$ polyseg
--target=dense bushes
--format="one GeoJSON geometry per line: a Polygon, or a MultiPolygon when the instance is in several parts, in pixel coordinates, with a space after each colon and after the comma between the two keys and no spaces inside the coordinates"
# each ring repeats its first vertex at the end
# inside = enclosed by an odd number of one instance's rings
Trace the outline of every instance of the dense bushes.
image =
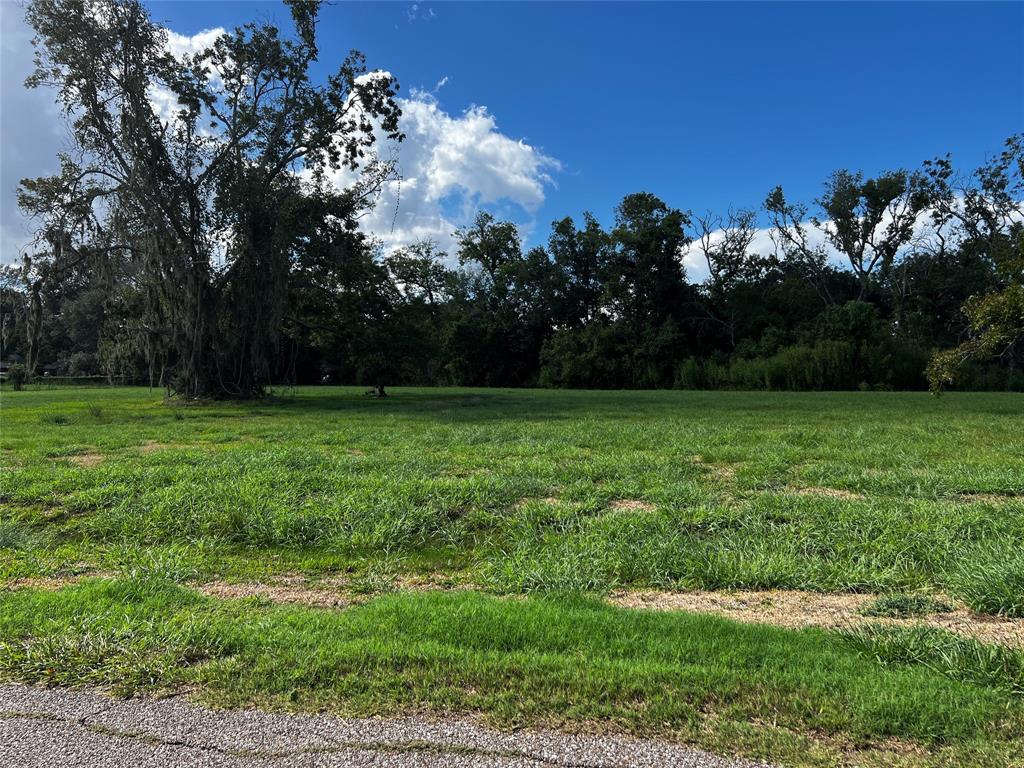
{"type": "Polygon", "coordinates": [[[875,306],[861,301],[853,301],[830,307],[798,333],[796,343],[781,345],[769,354],[719,356],[704,360],[690,357],[680,365],[675,383],[679,388],[716,389],[812,390],[892,389],[919,389],[925,385],[923,372],[928,356],[926,351],[904,339],[894,336],[875,306]]]}
{"type": "Polygon", "coordinates": [[[689,357],[679,366],[675,387],[687,389],[824,390],[883,389],[922,389],[925,385],[923,371],[927,361],[927,353],[895,339],[873,344],[866,341],[825,339],[814,342],[783,347],[770,356],[748,358],[739,356],[704,359],[689,357]]]}

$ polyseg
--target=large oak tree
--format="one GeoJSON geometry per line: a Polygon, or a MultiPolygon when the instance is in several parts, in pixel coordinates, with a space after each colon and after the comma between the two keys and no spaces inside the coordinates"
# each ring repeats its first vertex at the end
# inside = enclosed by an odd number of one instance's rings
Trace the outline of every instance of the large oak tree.
{"type": "Polygon", "coordinates": [[[392,138],[400,138],[394,79],[382,72],[367,72],[363,56],[354,50],[322,84],[309,73],[318,56],[316,37],[319,0],[289,0],[294,30],[289,35],[270,23],[242,25],[196,53],[172,55],[165,30],[153,21],[140,0],[32,0],[25,16],[35,31],[36,68],[27,85],[52,87],[74,132],[75,151],[63,157],[60,176],[22,182],[21,205],[40,219],[39,251],[30,269],[43,276],[68,260],[125,258],[137,266],[135,287],[145,308],[129,330],[162,371],[165,383],[182,396],[255,396],[269,384],[288,294],[288,275],[302,243],[317,234],[323,223],[309,216],[310,208],[349,223],[388,171],[365,157],[374,140],[374,123],[392,138]],[[342,166],[370,168],[362,183],[343,193],[329,188],[327,172],[342,166]]]}

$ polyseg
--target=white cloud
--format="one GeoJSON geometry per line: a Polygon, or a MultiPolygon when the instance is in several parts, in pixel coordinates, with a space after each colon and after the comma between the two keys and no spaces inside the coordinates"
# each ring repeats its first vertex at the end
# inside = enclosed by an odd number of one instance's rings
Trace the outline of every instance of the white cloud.
{"type": "Polygon", "coordinates": [[[216,40],[225,33],[225,29],[220,27],[203,30],[191,36],[179,34],[171,30],[167,30],[167,48],[172,55],[179,59],[186,55],[194,54],[211,47],[216,40]]]}
{"type": "MultiPolygon", "coordinates": [[[[192,36],[183,35],[167,29],[167,49],[175,58],[179,60],[188,55],[193,55],[212,46],[215,41],[225,33],[225,29],[220,27],[200,31],[192,36]]],[[[163,121],[168,123],[173,121],[175,113],[180,110],[180,104],[175,95],[167,88],[161,85],[150,85],[148,89],[149,99],[157,116],[163,121]]],[[[211,83],[219,80],[219,76],[211,71],[208,78],[211,83]]]]}
{"type": "MultiPolygon", "coordinates": [[[[0,263],[19,262],[21,252],[31,241],[32,227],[17,207],[15,190],[22,178],[40,176],[59,172],[57,152],[70,150],[74,144],[54,99],[54,92],[48,88],[25,89],[24,80],[32,71],[32,31],[24,21],[22,8],[18,4],[0,1],[0,20],[2,65],[0,69],[0,133],[3,137],[0,147],[0,263]]],[[[216,27],[188,37],[168,30],[168,49],[177,57],[196,52],[210,45],[225,30],[216,27]]],[[[165,89],[152,89],[151,96],[154,109],[166,120],[178,106],[175,98],[165,89]]]]}
{"type": "Polygon", "coordinates": [[[21,251],[31,240],[31,223],[25,220],[17,206],[15,190],[22,178],[46,175],[60,171],[56,153],[69,148],[70,142],[52,92],[49,88],[25,89],[24,80],[32,71],[32,31],[24,21],[22,8],[14,3],[0,2],[0,134],[4,138],[0,144],[0,263],[9,264],[20,260],[21,251]]]}
{"type": "MultiPolygon", "coordinates": [[[[692,283],[699,283],[705,281],[709,276],[708,266],[702,251],[699,247],[700,243],[695,241],[688,248],[684,249],[682,259],[688,281],[692,283]]],[[[748,249],[748,253],[763,255],[774,253],[775,246],[771,238],[771,228],[758,228],[748,249]]],[[[812,243],[816,245],[824,240],[816,238],[817,232],[813,227],[808,226],[808,231],[812,243]]],[[[711,234],[711,243],[716,244],[721,241],[723,234],[722,229],[711,234]]]]}
{"type": "MultiPolygon", "coordinates": [[[[704,282],[710,276],[707,263],[697,241],[683,251],[683,261],[688,280],[693,283],[704,282]]],[[[807,221],[804,226],[808,245],[812,248],[823,247],[832,265],[845,269],[850,269],[850,264],[846,256],[841,253],[828,243],[824,233],[807,221]]],[[[776,253],[776,245],[772,238],[772,229],[767,227],[757,229],[747,251],[749,254],[768,255],[776,253]]],[[[929,229],[928,213],[922,213],[918,220],[916,229],[918,236],[929,229]]],[[[711,234],[712,244],[720,242],[724,233],[719,230],[711,234]]],[[[832,222],[826,221],[822,224],[828,226],[832,222]]]]}
{"type": "MultiPolygon", "coordinates": [[[[543,202],[560,164],[529,143],[502,134],[495,117],[483,106],[473,106],[457,116],[446,113],[429,93],[416,92],[400,102],[404,113],[400,124],[408,139],[396,146],[381,136],[379,148],[383,157],[397,156],[401,181],[387,184],[375,209],[364,219],[363,227],[392,248],[423,238],[433,238],[450,250],[455,229],[467,223],[479,207],[486,207],[516,221],[525,232],[532,226],[532,216],[543,202]]],[[[2,81],[3,159],[0,182],[0,260],[6,263],[17,261],[20,249],[30,240],[30,228],[17,209],[14,192],[21,177],[57,172],[56,152],[72,146],[49,89],[25,90],[22,83],[32,68],[31,31],[23,21],[21,8],[0,1],[3,58],[2,81]]],[[[176,56],[194,53],[210,45],[224,30],[216,27],[190,36],[168,31],[168,48],[176,56]]],[[[156,110],[166,120],[177,106],[171,94],[155,89],[151,95],[156,110]]],[[[340,185],[350,184],[351,175],[341,171],[335,178],[340,185]]],[[[418,6],[418,15],[429,17],[431,10],[418,6]]],[[[370,73],[365,77],[383,77],[388,73],[370,73]]],[[[445,77],[434,88],[444,87],[445,77]]]]}
{"type": "MultiPolygon", "coordinates": [[[[402,246],[423,238],[435,239],[446,251],[452,249],[454,230],[467,223],[479,208],[488,208],[517,222],[524,231],[532,226],[532,217],[544,201],[547,189],[554,184],[551,174],[562,168],[560,163],[524,141],[513,139],[500,131],[496,118],[483,106],[473,106],[455,117],[444,111],[432,95],[414,90],[410,98],[399,100],[403,112],[399,127],[407,137],[398,145],[379,136],[378,154],[382,157],[397,156],[400,180],[386,184],[374,210],[362,220],[363,230],[379,238],[389,248],[402,246]]],[[[352,183],[352,174],[343,170],[336,174],[333,181],[341,188],[352,183]]]]}

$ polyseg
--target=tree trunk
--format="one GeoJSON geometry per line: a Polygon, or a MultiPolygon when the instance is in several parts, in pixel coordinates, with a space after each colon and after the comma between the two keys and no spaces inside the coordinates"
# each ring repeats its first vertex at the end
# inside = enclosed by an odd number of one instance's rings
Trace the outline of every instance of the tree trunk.
{"type": "Polygon", "coordinates": [[[40,340],[42,324],[42,307],[41,292],[43,284],[42,278],[32,282],[30,286],[30,296],[26,327],[28,346],[27,372],[29,376],[34,375],[38,363],[40,348],[40,340]]]}

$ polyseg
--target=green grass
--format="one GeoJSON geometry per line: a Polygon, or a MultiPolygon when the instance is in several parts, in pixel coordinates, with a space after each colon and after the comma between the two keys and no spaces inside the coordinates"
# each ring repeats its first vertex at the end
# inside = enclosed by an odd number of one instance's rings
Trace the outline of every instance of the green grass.
{"type": "Polygon", "coordinates": [[[196,567],[247,571],[254,552],[265,569],[334,570],[386,556],[412,570],[467,568],[477,582],[509,592],[622,586],[769,587],[885,592],[946,589],[988,612],[1020,610],[1019,554],[1024,544],[1024,406],[1021,395],[852,394],[398,390],[381,402],[344,389],[305,389],[283,402],[170,408],[145,389],[3,392],[0,492],[7,522],[52,534],[57,540],[2,556],[0,568],[11,575],[62,567],[69,559],[114,571],[130,548],[193,550],[196,567]],[[98,466],[76,466],[69,456],[102,453],[98,466]],[[614,508],[616,499],[648,502],[642,509],[614,508]],[[993,567],[973,572],[981,558],[993,567]],[[829,492],[797,494],[797,487],[829,492]]]}
{"type": "Polygon", "coordinates": [[[924,665],[952,679],[1000,689],[1014,696],[1024,696],[1024,651],[986,644],[936,628],[923,626],[903,627],[882,627],[869,625],[845,632],[848,638],[866,653],[884,664],[924,665]]]}
{"type": "MultiPolygon", "coordinates": [[[[131,688],[187,684],[220,702],[392,712],[413,706],[482,711],[501,721],[601,722],[613,728],[674,734],[719,748],[791,762],[833,763],[840,752],[875,755],[889,738],[927,745],[926,754],[899,753],[906,764],[1007,764],[1022,709],[1012,661],[978,661],[991,651],[908,635],[850,638],[739,625],[699,616],[655,616],[545,595],[637,588],[787,588],[932,597],[942,591],[980,612],[1019,617],[1024,601],[1024,397],[998,394],[794,393],[587,392],[487,390],[394,390],[387,400],[366,399],[358,389],[300,389],[275,402],[168,406],[147,389],[2,392],[0,407],[0,579],[103,573],[115,580],[47,592],[0,593],[2,666],[11,677],[131,688]],[[372,597],[359,608],[330,611],[209,600],[173,586],[217,578],[243,581],[295,574],[346,578],[351,593],[372,597]],[[500,595],[537,595],[526,600],[401,592],[401,577],[418,573],[500,595]]],[[[885,610],[918,610],[901,598],[885,610]]]]}
{"type": "Polygon", "coordinates": [[[385,714],[423,708],[435,711],[483,711],[500,724],[602,722],[633,733],[669,733],[706,743],[749,728],[752,722],[771,723],[768,753],[802,763],[831,764],[841,743],[867,745],[884,738],[908,740],[941,753],[953,746],[1006,760],[1024,723],[1020,704],[996,678],[953,679],[925,664],[878,662],[840,637],[814,630],[795,632],[698,615],[624,611],[584,599],[506,600],[470,592],[393,594],[345,611],[276,607],[257,601],[219,603],[161,579],[86,582],[58,593],[23,590],[3,596],[0,611],[0,669],[30,681],[74,685],[114,685],[124,693],[183,685],[199,686],[205,698],[219,705],[257,704],[276,708],[333,709],[360,714],[385,714]],[[810,753],[802,733],[818,735],[810,753]]]}

